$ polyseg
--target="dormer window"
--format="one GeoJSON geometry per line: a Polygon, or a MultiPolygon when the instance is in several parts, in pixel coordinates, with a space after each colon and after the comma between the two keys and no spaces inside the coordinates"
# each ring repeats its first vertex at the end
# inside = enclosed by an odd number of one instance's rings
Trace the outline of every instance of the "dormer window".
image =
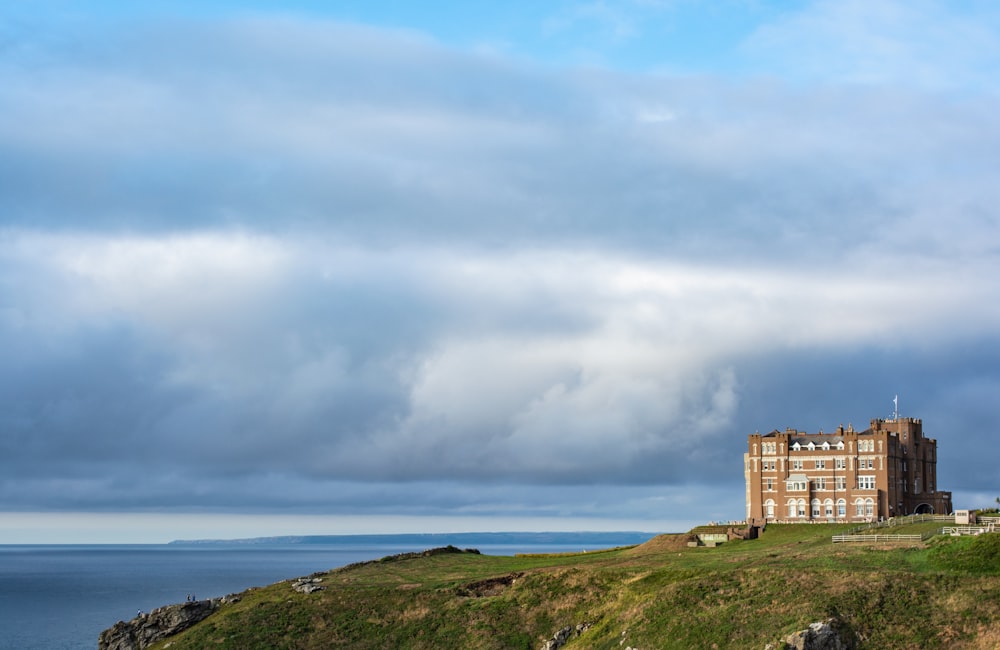
{"type": "Polygon", "coordinates": [[[810,441],[807,446],[807,449],[810,451],[814,451],[816,447],[814,443],[811,441],[810,441]]]}
{"type": "Polygon", "coordinates": [[[845,446],[843,441],[838,441],[836,448],[838,450],[844,450],[845,446]]]}
{"type": "Polygon", "coordinates": [[[824,441],[824,443],[822,444],[822,448],[825,452],[826,451],[830,450],[830,445],[828,441],[824,441]]]}
{"type": "Polygon", "coordinates": [[[795,442],[791,447],[792,450],[796,451],[800,451],[801,449],[801,445],[797,442],[795,442]]]}

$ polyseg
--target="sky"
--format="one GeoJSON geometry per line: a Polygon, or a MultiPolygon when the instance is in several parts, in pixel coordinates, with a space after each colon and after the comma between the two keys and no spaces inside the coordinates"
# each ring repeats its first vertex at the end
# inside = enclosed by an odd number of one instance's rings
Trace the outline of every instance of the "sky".
{"type": "Polygon", "coordinates": [[[512,530],[636,530],[670,532],[744,516],[743,455],[748,433],[791,427],[814,432],[891,416],[897,394],[901,415],[920,418],[939,446],[938,483],[960,508],[992,505],[999,494],[996,432],[1000,360],[1000,6],[972,1],[559,0],[548,2],[78,2],[46,0],[0,7],[0,543],[152,542],[290,534],[512,530]]]}

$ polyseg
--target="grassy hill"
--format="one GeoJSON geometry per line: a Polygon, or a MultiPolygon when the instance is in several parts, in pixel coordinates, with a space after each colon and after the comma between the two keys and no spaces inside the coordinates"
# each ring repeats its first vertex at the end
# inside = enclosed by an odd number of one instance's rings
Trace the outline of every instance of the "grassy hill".
{"type": "MultiPolygon", "coordinates": [[[[590,627],[565,648],[758,648],[820,620],[836,615],[860,637],[862,648],[1000,648],[1000,533],[971,538],[934,537],[925,544],[877,547],[831,543],[831,535],[847,530],[848,525],[770,525],[760,539],[728,542],[713,548],[687,546],[690,535],[659,536],[640,546],[581,554],[503,557],[453,551],[421,556],[389,558],[318,574],[326,590],[308,594],[294,592],[289,581],[248,591],[198,625],[153,647],[238,649],[253,648],[538,648],[562,627],[586,624],[590,627]]],[[[923,532],[931,523],[894,529],[898,533],[923,532]]]]}

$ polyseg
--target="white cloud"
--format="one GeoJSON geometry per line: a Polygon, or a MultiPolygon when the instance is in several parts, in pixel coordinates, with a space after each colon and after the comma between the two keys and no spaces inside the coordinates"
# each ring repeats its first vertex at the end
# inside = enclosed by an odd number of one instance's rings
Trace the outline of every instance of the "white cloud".
{"type": "Polygon", "coordinates": [[[995,36],[1000,17],[994,8],[982,4],[967,13],[961,3],[921,0],[867,2],[863,0],[823,0],[808,4],[800,11],[783,16],[772,24],[761,27],[746,43],[746,51],[758,60],[762,70],[813,80],[871,84],[884,84],[938,89],[959,87],[982,88],[991,86],[1000,58],[1000,49],[995,36]]]}
{"type": "Polygon", "coordinates": [[[52,235],[8,232],[4,268],[26,280],[22,292],[35,300],[36,319],[59,316],[63,329],[45,336],[72,340],[81,329],[110,322],[126,326],[167,363],[157,378],[163,389],[192,391],[189,398],[164,416],[153,429],[163,445],[177,434],[210,459],[221,459],[235,438],[241,443],[240,463],[301,467],[323,475],[415,478],[513,476],[529,480],[575,481],[597,470],[622,480],[640,459],[692,453],[731,432],[741,404],[740,360],[801,350],[851,350],[866,346],[916,346],[990,335],[1000,323],[996,287],[981,275],[980,263],[912,266],[904,250],[870,266],[855,263],[836,269],[762,265],[758,268],[668,263],[610,252],[536,249],[518,252],[365,248],[352,244],[215,232],[159,238],[52,235]],[[41,300],[32,294],[29,278],[37,273],[62,290],[41,300]],[[199,438],[198,427],[212,428],[212,436],[199,438]]]}

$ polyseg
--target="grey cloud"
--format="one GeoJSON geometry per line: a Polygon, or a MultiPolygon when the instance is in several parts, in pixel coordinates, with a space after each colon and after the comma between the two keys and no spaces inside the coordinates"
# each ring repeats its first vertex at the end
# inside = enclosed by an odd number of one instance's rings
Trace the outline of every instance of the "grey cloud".
{"type": "MultiPolygon", "coordinates": [[[[608,72],[545,73],[485,55],[471,56],[410,35],[339,25],[264,20],[207,27],[181,23],[140,29],[134,38],[109,33],[108,54],[85,39],[72,53],[56,51],[43,68],[8,66],[5,71],[7,129],[0,133],[6,153],[3,195],[8,224],[71,227],[86,218],[91,227],[179,229],[242,226],[270,230],[321,228],[369,241],[468,242],[492,247],[531,244],[539,238],[692,257],[715,253],[736,256],[846,253],[868,243],[881,246],[889,233],[870,229],[872,221],[895,224],[901,232],[930,197],[907,179],[934,173],[939,197],[961,192],[985,210],[995,191],[967,192],[969,152],[989,162],[997,140],[996,115],[980,102],[963,105],[913,91],[830,87],[818,93],[760,80],[737,85],[707,78],[632,77],[608,72]]],[[[965,223],[974,217],[952,211],[951,219],[965,223]]]]}
{"type": "Polygon", "coordinates": [[[131,35],[80,33],[70,47],[47,43],[44,55],[22,57],[0,66],[0,213],[0,438],[3,508],[225,508],[312,511],[614,513],[616,499],[638,514],[661,490],[667,506],[722,519],[739,514],[745,434],[786,425],[813,430],[885,415],[896,391],[940,440],[942,488],[988,490],[996,457],[986,453],[990,392],[995,388],[997,199],[993,173],[1000,129],[989,96],[954,97],[913,88],[788,85],[762,79],[742,81],[551,69],[448,49],[417,34],[266,19],[232,23],[143,25],[131,35]],[[706,498],[683,494],[691,484],[706,498]]]}

